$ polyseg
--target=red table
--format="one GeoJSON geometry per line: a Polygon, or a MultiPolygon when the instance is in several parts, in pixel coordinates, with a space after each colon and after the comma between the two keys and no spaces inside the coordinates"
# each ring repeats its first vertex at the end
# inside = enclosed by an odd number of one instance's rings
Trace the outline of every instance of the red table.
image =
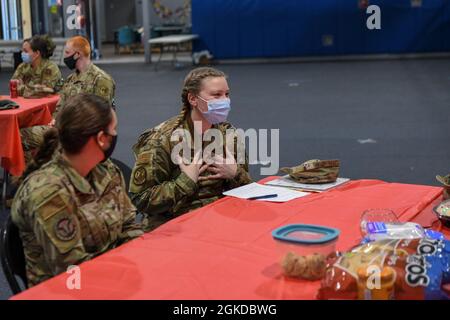
{"type": "MultiPolygon", "coordinates": [[[[62,274],[12,298],[15,299],[170,299],[193,300],[202,299],[237,300],[257,299],[314,299],[321,283],[289,279],[284,277],[278,264],[279,254],[270,232],[280,226],[291,223],[319,224],[339,228],[342,232],[337,245],[338,250],[346,250],[357,243],[360,238],[359,221],[361,213],[368,208],[390,208],[404,221],[419,219],[426,225],[432,225],[436,220],[430,208],[441,200],[442,189],[437,187],[401,184],[370,180],[351,181],[335,190],[320,194],[312,194],[306,197],[282,204],[225,198],[205,207],[171,221],[154,231],[81,265],[81,290],[68,290],[65,284],[70,274],[62,274]]],[[[450,230],[442,230],[449,236],[450,230]]]]}
{"type": "Polygon", "coordinates": [[[12,99],[8,96],[0,96],[0,99],[7,99],[15,101],[21,108],[10,110],[0,111],[0,157],[2,160],[2,165],[11,175],[20,176],[23,172],[25,168],[25,163],[21,139],[19,129],[22,128],[49,124],[52,118],[51,114],[54,111],[59,100],[59,96],[55,95],[47,98],[33,99],[28,99],[22,98],[12,99]]]}

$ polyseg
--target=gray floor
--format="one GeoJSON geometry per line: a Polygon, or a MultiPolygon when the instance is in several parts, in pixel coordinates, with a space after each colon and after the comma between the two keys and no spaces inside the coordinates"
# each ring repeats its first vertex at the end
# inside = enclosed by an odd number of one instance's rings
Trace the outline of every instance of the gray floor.
{"type": "MultiPolygon", "coordinates": [[[[450,173],[450,131],[448,127],[450,122],[450,59],[427,60],[375,61],[357,62],[322,62],[291,64],[235,65],[216,66],[228,73],[231,88],[233,109],[230,119],[235,126],[245,129],[251,128],[280,129],[280,166],[291,166],[313,158],[339,158],[342,162],[341,175],[354,179],[379,179],[396,182],[437,185],[434,175],[450,173]]],[[[141,132],[176,114],[180,108],[180,92],[183,79],[190,68],[174,69],[167,64],[156,73],[151,66],[135,65],[102,65],[117,81],[117,100],[119,120],[119,142],[114,156],[131,166],[133,162],[131,147],[141,132]]],[[[1,71],[0,76],[0,87],[5,93],[11,73],[1,71]]],[[[0,275],[0,298],[6,298],[10,295],[2,275],[0,275]]],[[[251,166],[251,173],[255,179],[260,179],[259,166],[251,166]]]]}

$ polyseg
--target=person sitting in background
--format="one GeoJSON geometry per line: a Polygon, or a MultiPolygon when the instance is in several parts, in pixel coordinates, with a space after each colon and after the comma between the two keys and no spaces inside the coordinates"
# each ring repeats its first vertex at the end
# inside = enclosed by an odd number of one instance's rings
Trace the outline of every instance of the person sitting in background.
{"type": "Polygon", "coordinates": [[[141,226],[135,222],[136,211],[127,194],[123,176],[119,169],[108,159],[113,152],[117,139],[117,120],[115,112],[105,100],[94,95],[80,94],[68,100],[65,106],[58,116],[55,126],[46,132],[43,143],[34,161],[27,169],[22,182],[13,201],[11,214],[13,222],[18,227],[23,244],[26,262],[26,268],[29,285],[33,286],[67,270],[69,266],[82,263],[143,234],[141,226]]]}
{"type": "Polygon", "coordinates": [[[81,36],[75,36],[67,41],[64,52],[64,62],[67,67],[74,72],[68,76],[60,93],[60,100],[57,106],[57,112],[62,107],[69,98],[77,94],[82,93],[93,94],[103,98],[115,107],[114,99],[115,93],[115,83],[112,77],[104,71],[92,63],[91,56],[91,48],[87,39],[81,36]]]}
{"type": "Polygon", "coordinates": [[[145,231],[149,231],[177,216],[213,202],[221,198],[223,192],[252,182],[248,170],[248,161],[245,155],[241,161],[237,161],[237,153],[229,149],[237,150],[237,141],[234,135],[236,130],[230,123],[226,122],[230,108],[229,89],[225,74],[218,70],[211,68],[199,68],[190,72],[185,80],[182,95],[183,108],[181,114],[143,133],[133,148],[136,160],[130,183],[130,191],[132,200],[140,212],[144,213],[145,217],[143,222],[145,231]],[[175,146],[171,138],[177,129],[184,129],[192,138],[196,135],[201,138],[216,129],[218,136],[223,138],[220,146],[223,156],[216,154],[210,157],[203,152],[210,145],[210,141],[200,143],[202,155],[192,154],[183,156],[192,161],[173,163],[172,156],[175,146]],[[227,146],[227,136],[230,132],[233,139],[227,146]]]}
{"type": "MultiPolygon", "coordinates": [[[[62,88],[63,79],[59,67],[53,62],[49,60],[53,53],[55,46],[51,38],[46,35],[36,35],[29,39],[24,40],[22,48],[22,57],[23,63],[20,64],[11,79],[19,81],[18,90],[19,95],[28,98],[40,98],[57,93],[62,88]]],[[[38,126],[25,128],[20,129],[22,144],[24,151],[25,161],[26,165],[30,163],[34,153],[42,142],[46,127],[38,126]]],[[[13,185],[18,182],[13,178],[13,185]]]]}
{"type": "Polygon", "coordinates": [[[34,156],[38,147],[43,141],[44,134],[49,128],[55,124],[55,116],[68,99],[80,93],[93,94],[104,99],[114,107],[115,82],[108,74],[93,64],[91,60],[91,50],[89,42],[86,38],[80,36],[76,36],[67,40],[64,53],[64,62],[68,68],[76,71],[68,76],[59,94],[60,98],[53,115],[53,119],[47,126],[37,126],[21,129],[21,135],[22,137],[26,163],[28,164],[34,156]]]}
{"type": "Polygon", "coordinates": [[[45,35],[36,35],[29,39],[24,40],[22,47],[22,62],[13,75],[11,79],[19,81],[18,90],[19,95],[28,98],[36,98],[43,97],[54,94],[60,90],[62,86],[62,76],[59,67],[49,59],[53,54],[55,46],[51,38],[45,35]]]}

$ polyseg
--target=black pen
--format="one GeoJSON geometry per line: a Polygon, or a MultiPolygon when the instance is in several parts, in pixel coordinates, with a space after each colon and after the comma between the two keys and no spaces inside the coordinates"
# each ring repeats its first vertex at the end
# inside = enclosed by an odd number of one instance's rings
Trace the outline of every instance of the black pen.
{"type": "Polygon", "coordinates": [[[246,199],[248,200],[255,200],[266,199],[278,197],[278,194],[270,194],[268,195],[259,196],[248,198],[246,199]]]}

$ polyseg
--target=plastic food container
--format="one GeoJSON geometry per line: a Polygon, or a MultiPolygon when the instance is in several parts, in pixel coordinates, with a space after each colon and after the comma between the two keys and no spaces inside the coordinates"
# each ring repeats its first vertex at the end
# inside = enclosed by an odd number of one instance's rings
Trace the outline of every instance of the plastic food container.
{"type": "Polygon", "coordinates": [[[318,280],[324,277],[328,259],[336,250],[336,243],[340,233],[337,229],[314,225],[294,224],[281,227],[273,231],[272,235],[278,245],[280,256],[280,262],[285,275],[308,280],[318,280]]]}
{"type": "Polygon", "coordinates": [[[445,227],[450,228],[450,200],[446,200],[433,209],[436,214],[441,222],[445,227]]]}

